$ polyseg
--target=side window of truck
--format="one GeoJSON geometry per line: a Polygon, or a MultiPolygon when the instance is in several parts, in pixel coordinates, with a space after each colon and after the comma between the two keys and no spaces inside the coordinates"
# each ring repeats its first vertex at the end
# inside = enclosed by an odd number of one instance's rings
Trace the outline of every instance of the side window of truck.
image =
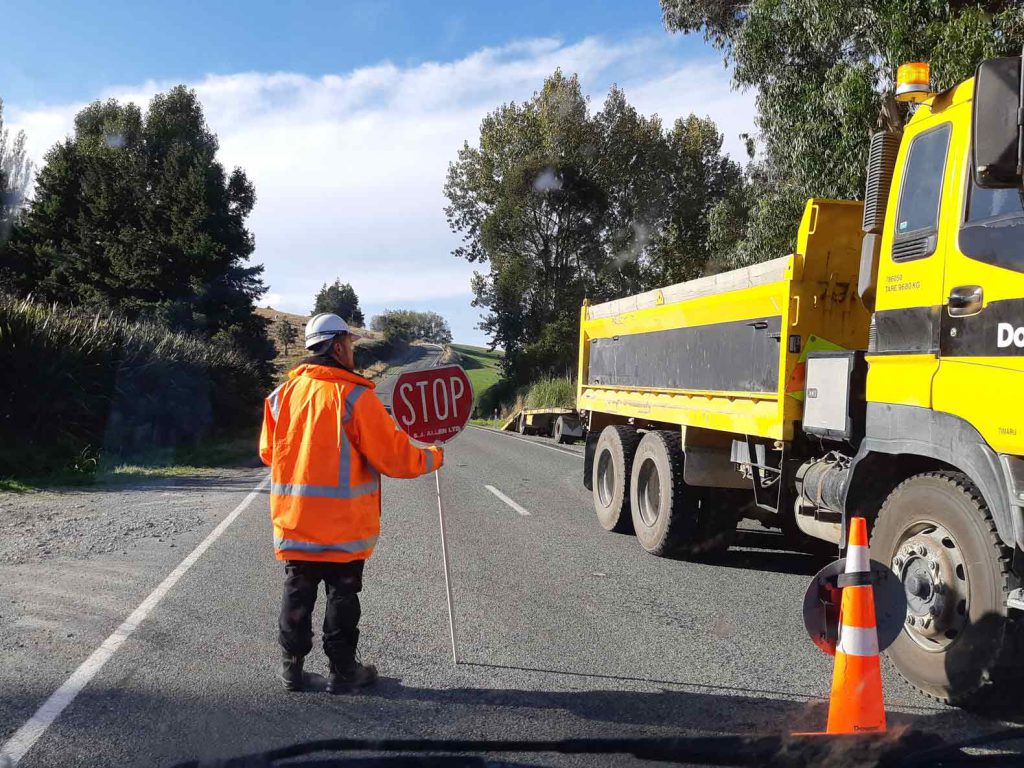
{"type": "Polygon", "coordinates": [[[899,262],[927,257],[934,252],[937,244],[937,232],[946,162],[951,132],[951,124],[945,123],[916,136],[912,141],[907,156],[897,212],[892,254],[893,260],[899,262]]]}
{"type": "Polygon", "coordinates": [[[977,187],[968,172],[968,200],[959,238],[960,251],[967,257],[1002,268],[1024,273],[1024,192],[1019,188],[990,189],[977,187]]]}

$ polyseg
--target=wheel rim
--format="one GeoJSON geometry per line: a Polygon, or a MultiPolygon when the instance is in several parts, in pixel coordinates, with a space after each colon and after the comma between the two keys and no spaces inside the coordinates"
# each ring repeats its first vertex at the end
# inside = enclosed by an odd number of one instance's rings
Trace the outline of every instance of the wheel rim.
{"type": "Polygon", "coordinates": [[[601,453],[598,462],[598,479],[597,486],[599,499],[602,505],[606,507],[611,506],[614,496],[614,475],[610,451],[606,450],[601,453]]]}
{"type": "Polygon", "coordinates": [[[660,514],[661,504],[661,497],[660,478],[657,465],[651,458],[644,460],[639,472],[637,482],[637,498],[639,515],[647,527],[653,527],[656,523],[660,514]]]}
{"type": "Polygon", "coordinates": [[[932,521],[916,521],[902,533],[892,559],[892,569],[903,583],[907,600],[907,615],[904,629],[917,645],[929,652],[944,652],[959,636],[967,622],[970,605],[969,573],[962,553],[952,534],[943,526],[932,521]]]}

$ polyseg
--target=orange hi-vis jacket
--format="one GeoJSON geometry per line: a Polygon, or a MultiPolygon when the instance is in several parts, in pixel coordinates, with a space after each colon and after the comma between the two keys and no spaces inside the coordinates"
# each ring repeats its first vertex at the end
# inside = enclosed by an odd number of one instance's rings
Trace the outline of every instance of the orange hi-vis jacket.
{"type": "Polygon", "coordinates": [[[401,478],[412,478],[439,469],[444,454],[437,448],[418,449],[400,429],[374,392],[374,383],[340,367],[303,363],[290,372],[289,379],[266,398],[260,445],[260,458],[271,467],[271,510],[277,559],[345,562],[370,558],[380,532],[380,474],[401,478]]]}

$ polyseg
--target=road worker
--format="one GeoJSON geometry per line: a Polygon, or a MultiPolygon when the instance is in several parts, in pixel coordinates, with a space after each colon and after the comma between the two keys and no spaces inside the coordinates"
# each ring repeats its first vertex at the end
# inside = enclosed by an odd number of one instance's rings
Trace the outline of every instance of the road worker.
{"type": "Polygon", "coordinates": [[[329,662],[328,692],[337,693],[376,682],[377,669],[356,659],[361,610],[359,600],[365,561],[371,556],[380,531],[380,475],[409,479],[439,469],[444,459],[440,447],[418,448],[397,426],[374,392],[374,384],[353,372],[355,334],[340,316],[324,313],[311,318],[305,329],[305,348],[311,352],[266,399],[260,445],[260,458],[271,467],[270,500],[276,558],[285,562],[285,584],[279,623],[279,641],[284,655],[280,677],[287,691],[304,689],[303,663],[313,644],[311,619],[320,581],[324,582],[327,602],[323,630],[323,647],[329,662]]]}

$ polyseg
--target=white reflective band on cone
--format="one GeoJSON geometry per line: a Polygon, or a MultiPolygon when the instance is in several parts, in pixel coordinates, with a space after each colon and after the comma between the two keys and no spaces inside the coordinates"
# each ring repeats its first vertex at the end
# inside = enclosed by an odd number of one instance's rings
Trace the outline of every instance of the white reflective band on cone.
{"type": "Polygon", "coordinates": [[[866,573],[870,572],[868,547],[860,545],[848,545],[846,555],[846,566],[845,571],[847,574],[854,573],[866,573]]]}
{"type": "Polygon", "coordinates": [[[836,651],[847,655],[858,656],[875,656],[879,654],[877,631],[875,627],[867,628],[842,625],[840,629],[839,638],[836,651]]]}

